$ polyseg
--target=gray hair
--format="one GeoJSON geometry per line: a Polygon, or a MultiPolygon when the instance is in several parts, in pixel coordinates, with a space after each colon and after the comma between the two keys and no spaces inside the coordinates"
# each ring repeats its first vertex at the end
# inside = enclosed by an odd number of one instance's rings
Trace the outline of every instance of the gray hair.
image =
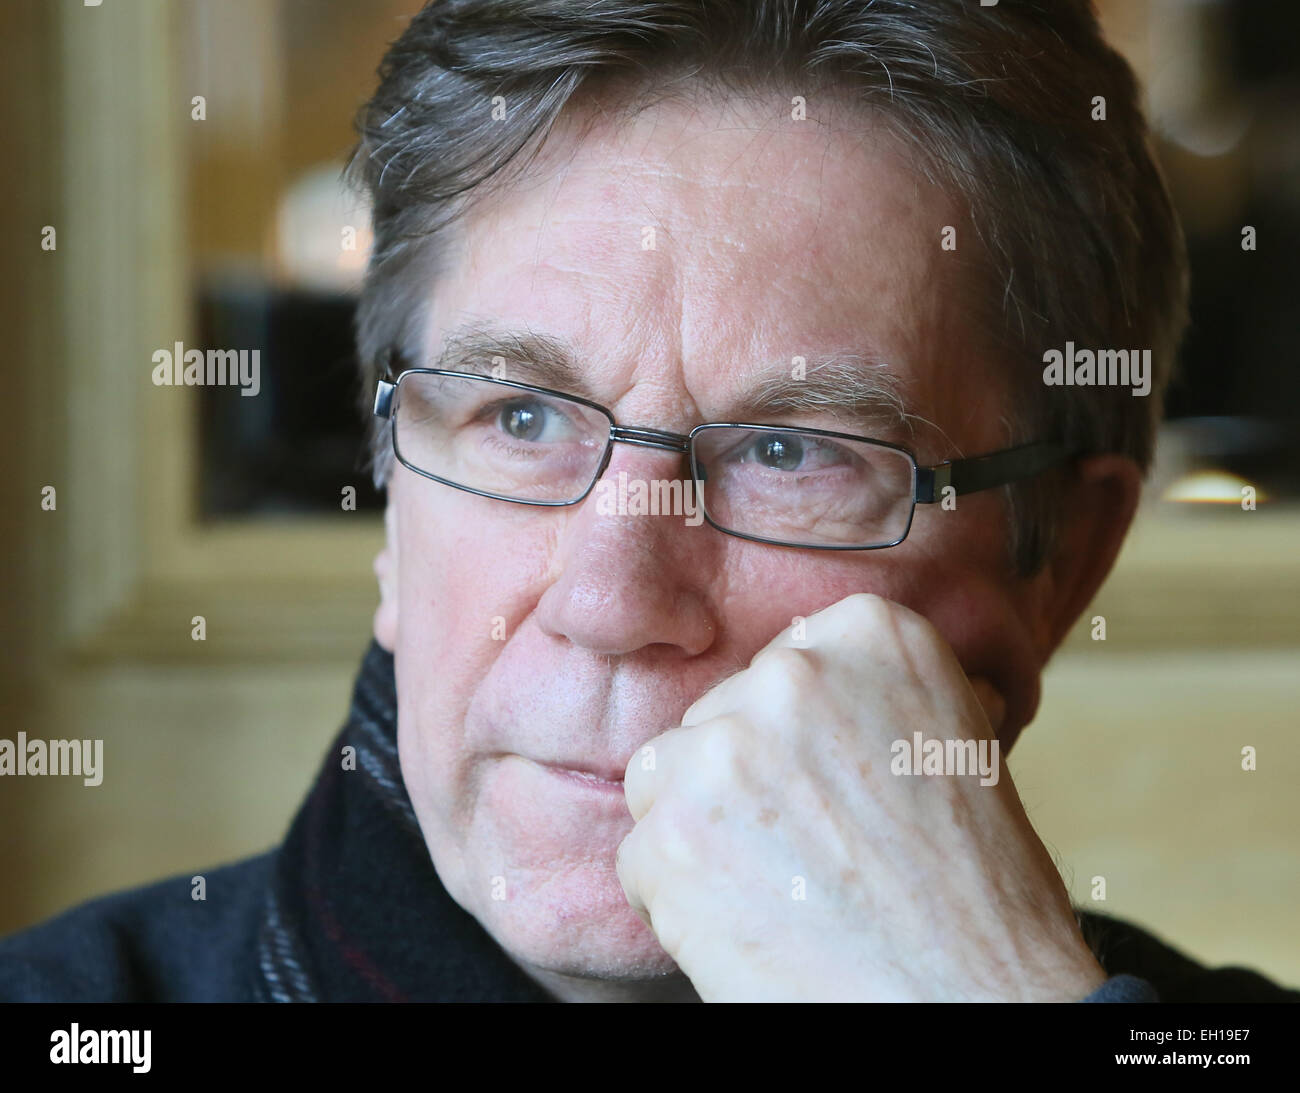
{"type": "MultiPolygon", "coordinates": [[[[383,59],[378,90],[359,116],[360,139],[348,175],[370,196],[375,241],[355,323],[367,413],[380,357],[389,346],[418,356],[429,295],[449,235],[469,204],[506,186],[527,168],[562,111],[578,92],[627,104],[669,93],[686,79],[754,89],[788,86],[848,94],[906,140],[919,168],[969,208],[986,277],[976,313],[978,333],[1004,363],[1010,380],[1009,442],[1051,439],[1081,452],[1121,452],[1148,470],[1177,349],[1186,325],[1187,277],[1183,238],[1150,145],[1132,69],[1102,38],[1091,0],[1006,0],[987,8],[969,0],[447,0],[422,9],[383,59]],[[1137,399],[1126,386],[1058,387],[1043,383],[1043,352],[1068,341],[1087,347],[1151,349],[1151,395],[1137,399]],[[505,120],[484,123],[492,98],[501,95],[510,106],[505,120]]],[[[1053,543],[1060,471],[1009,488],[1012,559],[1021,574],[1038,570],[1053,543]]],[[[376,483],[383,484],[391,466],[391,446],[382,428],[371,432],[376,483]]]]}

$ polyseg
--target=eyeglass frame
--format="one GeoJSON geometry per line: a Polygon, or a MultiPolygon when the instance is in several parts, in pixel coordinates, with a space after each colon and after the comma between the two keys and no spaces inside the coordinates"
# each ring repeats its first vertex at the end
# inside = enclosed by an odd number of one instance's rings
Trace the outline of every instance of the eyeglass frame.
{"type": "Polygon", "coordinates": [[[1025,480],[1070,460],[1076,453],[1062,445],[1050,442],[1033,442],[981,455],[924,466],[908,447],[873,438],[800,426],[786,426],[741,422],[708,422],[695,426],[687,435],[645,427],[620,426],[609,408],[578,395],[489,375],[426,367],[392,369],[392,362],[401,355],[389,352],[377,383],[372,415],[391,422],[394,454],[402,466],[423,477],[481,497],[537,507],[570,507],[586,500],[606,472],[616,442],[675,452],[686,457],[697,489],[703,485],[694,445],[696,435],[713,428],[741,428],[770,432],[781,432],[852,441],[889,449],[907,457],[912,469],[911,505],[906,526],[895,541],[868,546],[790,543],[727,529],[714,521],[705,504],[700,507],[706,521],[719,532],[748,541],[797,549],[848,551],[887,549],[901,544],[909,535],[918,504],[940,503],[949,487],[957,497],[1025,480]],[[542,501],[514,498],[451,481],[410,463],[401,455],[393,411],[397,387],[406,375],[425,374],[483,381],[577,403],[602,414],[611,426],[601,461],[584,493],[568,501],[542,501]]]}

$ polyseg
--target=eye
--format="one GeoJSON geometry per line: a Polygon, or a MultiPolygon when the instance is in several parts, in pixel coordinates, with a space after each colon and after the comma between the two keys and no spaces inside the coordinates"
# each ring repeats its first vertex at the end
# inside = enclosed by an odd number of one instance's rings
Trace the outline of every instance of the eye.
{"type": "Polygon", "coordinates": [[[784,472],[825,470],[855,460],[846,450],[835,444],[814,437],[795,434],[763,433],[755,436],[738,454],[738,462],[749,463],[768,469],[784,472]]]}
{"type": "Polygon", "coordinates": [[[783,436],[779,434],[767,434],[757,440],[754,447],[756,459],[759,463],[777,470],[790,471],[800,466],[804,455],[804,443],[795,436],[783,436]]]}
{"type": "Polygon", "coordinates": [[[537,441],[545,431],[547,408],[538,402],[518,400],[502,405],[499,416],[499,424],[508,435],[515,439],[527,441],[537,441]]]}
{"type": "Polygon", "coordinates": [[[510,440],[528,444],[561,444],[582,439],[584,422],[574,420],[564,408],[535,397],[517,397],[497,402],[480,413],[479,420],[490,423],[510,440]]]}

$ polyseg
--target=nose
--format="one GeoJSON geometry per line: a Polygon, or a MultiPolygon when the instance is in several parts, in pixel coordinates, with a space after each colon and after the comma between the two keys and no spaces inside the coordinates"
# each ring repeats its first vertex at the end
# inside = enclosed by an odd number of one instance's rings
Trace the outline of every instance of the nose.
{"type": "Polygon", "coordinates": [[[553,555],[558,574],[539,600],[536,616],[544,631],[601,655],[625,656],[653,646],[675,649],[691,657],[707,651],[718,635],[718,625],[708,591],[717,568],[718,536],[702,524],[686,525],[685,502],[698,503],[681,454],[639,446],[615,445],[606,470],[590,495],[569,514],[553,555]],[[637,512],[638,483],[659,496],[658,514],[637,512]],[[675,513],[663,513],[665,497],[680,498],[684,505],[675,513]],[[678,481],[677,490],[660,485],[678,481]]]}

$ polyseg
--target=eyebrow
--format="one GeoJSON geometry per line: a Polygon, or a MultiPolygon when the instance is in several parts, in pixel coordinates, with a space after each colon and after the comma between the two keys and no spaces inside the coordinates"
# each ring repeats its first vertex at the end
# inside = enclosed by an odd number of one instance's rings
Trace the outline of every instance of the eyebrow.
{"type": "Polygon", "coordinates": [[[831,414],[847,427],[911,435],[916,417],[907,410],[898,376],[883,362],[860,353],[842,352],[813,358],[807,361],[800,377],[795,379],[792,360],[780,361],[759,373],[764,376],[732,411],[738,418],[758,424],[762,418],[831,414]]]}
{"type": "Polygon", "coordinates": [[[473,374],[492,375],[494,368],[504,365],[504,374],[499,377],[578,395],[597,402],[575,363],[578,355],[573,346],[562,339],[528,330],[507,330],[483,322],[459,326],[446,336],[434,367],[473,374]]]}
{"type": "MultiPolygon", "coordinates": [[[[800,376],[794,377],[796,358],[780,359],[754,371],[755,383],[728,409],[727,420],[760,424],[763,420],[815,415],[834,417],[847,429],[913,434],[913,421],[923,420],[908,412],[898,376],[883,361],[858,352],[839,352],[806,358],[800,376]]],[[[564,339],[526,329],[505,329],[483,321],[460,325],[446,336],[434,368],[489,376],[503,364],[505,378],[601,402],[578,367],[579,351],[564,339]]]]}

